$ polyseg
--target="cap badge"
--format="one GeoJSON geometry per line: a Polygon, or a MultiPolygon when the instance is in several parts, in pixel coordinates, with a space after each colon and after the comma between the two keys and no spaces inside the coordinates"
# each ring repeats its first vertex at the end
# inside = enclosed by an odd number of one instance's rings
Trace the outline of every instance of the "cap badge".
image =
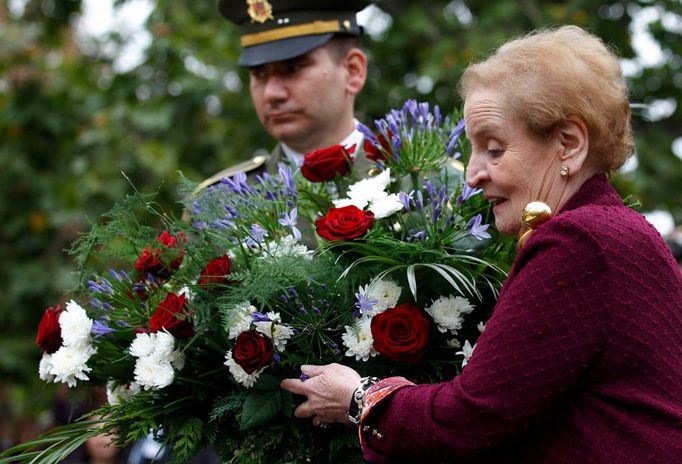
{"type": "Polygon", "coordinates": [[[247,11],[249,15],[253,22],[265,23],[267,20],[274,19],[272,15],[272,7],[270,3],[266,0],[247,0],[248,7],[247,11]]]}

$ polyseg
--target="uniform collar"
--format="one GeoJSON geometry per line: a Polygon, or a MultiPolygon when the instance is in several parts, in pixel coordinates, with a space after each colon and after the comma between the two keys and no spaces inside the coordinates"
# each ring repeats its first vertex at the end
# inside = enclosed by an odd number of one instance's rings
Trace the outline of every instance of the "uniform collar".
{"type": "MultiPolygon", "coordinates": [[[[364,137],[362,133],[357,128],[359,121],[354,118],[354,130],[339,143],[341,145],[345,147],[350,147],[355,144],[356,146],[356,150],[362,148],[362,144],[364,137]]],[[[287,159],[299,167],[302,163],[304,154],[298,152],[281,142],[281,147],[284,154],[287,159]]]]}

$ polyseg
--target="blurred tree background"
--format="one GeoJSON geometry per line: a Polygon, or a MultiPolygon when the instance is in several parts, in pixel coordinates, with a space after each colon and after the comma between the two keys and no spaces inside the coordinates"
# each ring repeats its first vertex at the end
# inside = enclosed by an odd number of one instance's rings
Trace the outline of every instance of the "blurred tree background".
{"type": "MultiPolygon", "coordinates": [[[[52,390],[37,381],[38,351],[33,344],[36,326],[45,308],[63,302],[76,280],[73,263],[63,249],[134,187],[146,192],[159,191],[159,202],[170,211],[180,212],[175,191],[178,169],[197,181],[275,144],[258,124],[248,96],[248,74],[237,67],[239,31],[217,14],[216,1],[156,2],[149,0],[115,0],[111,12],[102,0],[3,0],[0,4],[0,251],[1,326],[0,353],[0,417],[36,415],[48,403],[52,390]],[[107,33],[89,34],[82,16],[100,9],[115,18],[126,9],[143,22],[143,30],[134,32],[124,17],[107,33]]],[[[578,24],[597,34],[619,51],[631,86],[638,156],[614,179],[620,191],[640,199],[642,210],[664,209],[672,213],[677,223],[682,222],[682,108],[677,107],[682,83],[682,0],[652,0],[601,2],[582,0],[559,1],[463,0],[385,0],[361,15],[368,31],[365,43],[371,62],[368,84],[359,101],[357,117],[367,123],[411,97],[439,105],[446,110],[461,104],[455,87],[465,64],[517,34],[547,25],[578,24]]]]}

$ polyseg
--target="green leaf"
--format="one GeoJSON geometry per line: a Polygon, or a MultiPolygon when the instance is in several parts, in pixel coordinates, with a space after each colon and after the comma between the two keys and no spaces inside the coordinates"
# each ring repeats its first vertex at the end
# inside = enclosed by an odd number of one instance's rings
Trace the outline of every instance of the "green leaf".
{"type": "Polygon", "coordinates": [[[262,391],[254,391],[246,397],[242,410],[242,414],[240,424],[240,431],[248,430],[259,426],[265,424],[275,417],[282,410],[282,395],[279,386],[276,390],[262,391]]]}

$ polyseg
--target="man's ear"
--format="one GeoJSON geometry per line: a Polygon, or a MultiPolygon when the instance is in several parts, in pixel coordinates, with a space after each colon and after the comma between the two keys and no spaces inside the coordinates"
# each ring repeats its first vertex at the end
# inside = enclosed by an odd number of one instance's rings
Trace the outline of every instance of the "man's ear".
{"type": "Polygon", "coordinates": [[[358,48],[352,47],[347,53],[343,60],[343,65],[347,72],[346,91],[354,96],[360,93],[360,92],[364,87],[367,75],[367,66],[368,60],[366,54],[358,48]]]}
{"type": "Polygon", "coordinates": [[[583,120],[574,116],[572,116],[558,124],[556,135],[558,142],[561,146],[559,157],[562,165],[568,166],[571,174],[578,173],[586,162],[589,149],[589,132],[583,120]]]}

